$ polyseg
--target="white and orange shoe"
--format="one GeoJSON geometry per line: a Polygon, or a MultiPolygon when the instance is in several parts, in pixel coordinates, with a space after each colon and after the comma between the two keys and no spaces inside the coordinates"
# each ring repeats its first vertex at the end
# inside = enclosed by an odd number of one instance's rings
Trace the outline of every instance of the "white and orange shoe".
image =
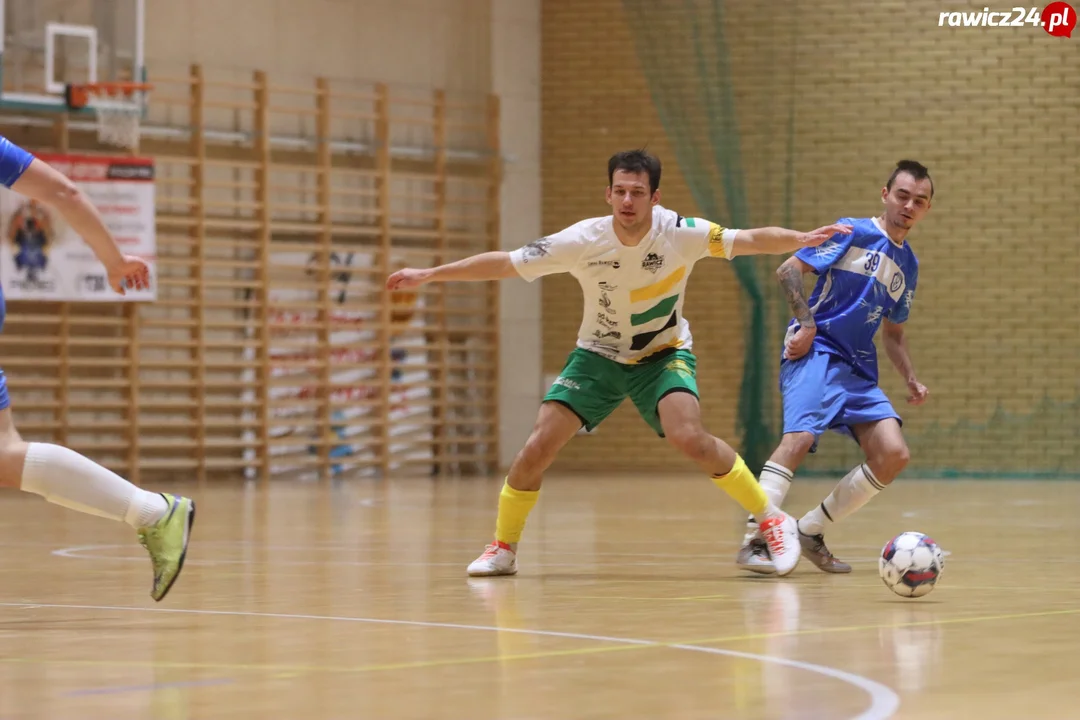
{"type": "Polygon", "coordinates": [[[775,568],[764,538],[759,536],[745,539],[737,554],[736,565],[742,569],[765,575],[775,574],[775,568]]]}
{"type": "MultiPolygon", "coordinates": [[[[512,575],[517,574],[516,551],[516,543],[510,544],[497,541],[487,546],[484,552],[467,567],[468,576],[489,576],[512,575]]],[[[796,548],[799,542],[796,538],[796,548]]]]}
{"type": "Polygon", "coordinates": [[[802,551],[796,518],[784,513],[766,519],[760,526],[760,530],[767,545],[777,575],[782,577],[791,573],[796,567],[802,555],[802,551]]]}

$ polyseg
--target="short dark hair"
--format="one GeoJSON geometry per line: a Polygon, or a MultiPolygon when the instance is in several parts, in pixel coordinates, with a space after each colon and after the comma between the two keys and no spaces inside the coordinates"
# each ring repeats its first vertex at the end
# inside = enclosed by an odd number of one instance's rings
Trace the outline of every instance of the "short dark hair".
{"type": "Polygon", "coordinates": [[[660,160],[643,149],[637,149],[615,153],[609,160],[608,166],[609,188],[613,183],[614,173],[619,170],[635,173],[646,172],[649,178],[650,192],[655,193],[660,184],[662,168],[660,160]]]}
{"type": "Polygon", "coordinates": [[[889,178],[886,187],[890,191],[896,177],[901,173],[907,173],[913,176],[915,180],[929,179],[931,187],[930,197],[933,198],[934,190],[933,180],[927,167],[917,161],[904,159],[899,161],[889,178]]]}

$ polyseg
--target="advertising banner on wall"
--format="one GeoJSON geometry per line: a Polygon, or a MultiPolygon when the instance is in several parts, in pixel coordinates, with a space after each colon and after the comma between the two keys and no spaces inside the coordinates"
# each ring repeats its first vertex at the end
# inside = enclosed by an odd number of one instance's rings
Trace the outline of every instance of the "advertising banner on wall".
{"type": "MultiPolygon", "coordinates": [[[[90,247],[56,210],[0,186],[0,279],[5,297],[12,300],[79,301],[101,302],[148,301],[157,299],[156,283],[143,290],[131,290],[121,296],[109,287],[105,269],[90,247]]],[[[148,261],[153,279],[156,248],[154,164],[152,159],[135,157],[109,157],[41,154],[37,156],[71,179],[92,203],[115,238],[122,253],[138,256],[148,261]]]]}

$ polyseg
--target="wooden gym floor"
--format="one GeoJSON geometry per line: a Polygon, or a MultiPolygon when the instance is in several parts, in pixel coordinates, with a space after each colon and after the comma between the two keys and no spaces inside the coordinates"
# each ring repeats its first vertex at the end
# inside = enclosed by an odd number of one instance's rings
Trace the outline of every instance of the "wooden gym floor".
{"type": "MultiPolygon", "coordinates": [[[[1069,667],[1080,648],[1077,564],[1079,483],[903,480],[831,534],[832,548],[856,567],[850,576],[826,576],[804,562],[783,582],[747,576],[732,566],[743,516],[707,479],[694,477],[550,477],[522,542],[518,577],[469,580],[464,569],[490,538],[499,480],[401,480],[324,485],[278,484],[265,491],[239,485],[178,488],[197,496],[198,516],[186,570],[164,603],[149,600],[149,564],[127,526],[64,511],[33,496],[6,492],[0,512],[0,718],[184,718],[379,718],[529,720],[545,718],[1059,718],[1075,712],[1075,673],[1069,667]],[[950,553],[939,587],[924,599],[894,597],[876,577],[876,552],[893,534],[910,529],[929,533],[950,553]]],[[[798,479],[787,506],[801,512],[821,498],[831,482],[798,479]]]]}

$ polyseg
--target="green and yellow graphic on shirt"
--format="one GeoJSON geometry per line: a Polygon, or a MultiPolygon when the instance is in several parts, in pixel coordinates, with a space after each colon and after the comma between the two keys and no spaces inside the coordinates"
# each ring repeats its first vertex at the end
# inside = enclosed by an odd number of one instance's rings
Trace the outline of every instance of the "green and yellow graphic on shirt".
{"type": "Polygon", "coordinates": [[[632,337],[631,351],[638,351],[644,349],[659,335],[669,329],[678,325],[678,314],[675,308],[680,296],[678,292],[672,295],[667,295],[686,277],[686,266],[681,266],[664,278],[653,284],[631,291],[630,296],[631,303],[637,304],[660,298],[660,300],[640,312],[631,315],[631,325],[636,328],[666,317],[667,321],[659,328],[641,332],[632,337]]]}

